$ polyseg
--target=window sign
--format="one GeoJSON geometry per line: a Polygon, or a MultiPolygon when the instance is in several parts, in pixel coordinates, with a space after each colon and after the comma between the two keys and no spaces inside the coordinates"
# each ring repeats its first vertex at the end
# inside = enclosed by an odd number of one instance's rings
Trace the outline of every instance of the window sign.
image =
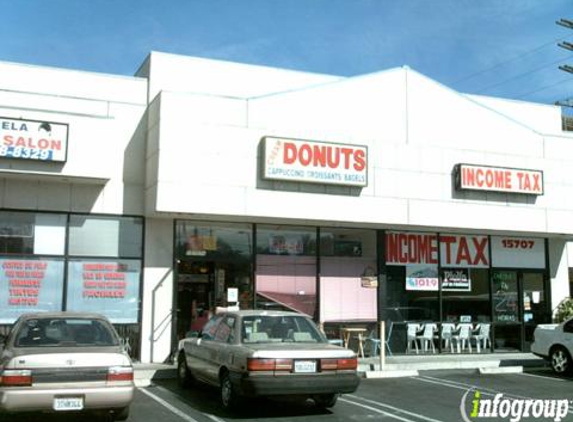
{"type": "Polygon", "coordinates": [[[440,257],[441,265],[445,267],[464,268],[485,268],[489,267],[488,236],[468,235],[450,235],[444,234],[440,236],[440,257]]]}
{"type": "Polygon", "coordinates": [[[116,261],[73,261],[69,263],[68,274],[67,309],[71,311],[84,311],[101,313],[106,316],[114,323],[137,323],[139,304],[139,293],[141,266],[140,261],[130,260],[118,260],[116,261]]]}
{"type": "Polygon", "coordinates": [[[496,267],[529,268],[538,268],[542,269],[546,267],[545,258],[545,246],[544,239],[538,238],[526,238],[499,236],[501,237],[491,236],[492,248],[492,265],[496,267]]]}
{"type": "Polygon", "coordinates": [[[438,291],[438,279],[437,266],[431,265],[408,265],[406,268],[406,290],[411,291],[438,291]]]}
{"type": "Polygon", "coordinates": [[[469,274],[469,270],[462,268],[457,268],[455,269],[442,269],[442,291],[469,292],[471,292],[471,280],[469,274]]]}
{"type": "Polygon", "coordinates": [[[514,271],[495,271],[492,276],[493,282],[493,297],[494,315],[495,321],[509,323],[519,321],[518,314],[518,302],[517,273],[514,271]]]}
{"type": "Polygon", "coordinates": [[[386,263],[390,265],[429,264],[438,264],[438,255],[442,266],[453,268],[485,268],[489,267],[488,236],[441,234],[438,239],[437,234],[429,233],[397,232],[387,232],[386,237],[386,263]]]}
{"type": "Polygon", "coordinates": [[[5,118],[0,118],[0,157],[57,162],[65,162],[67,158],[68,124],[43,121],[26,120],[5,118]]]}
{"type": "Polygon", "coordinates": [[[269,238],[269,243],[268,247],[269,253],[274,254],[279,254],[300,255],[304,253],[304,242],[302,236],[296,235],[274,235],[269,238]]]}
{"type": "Polygon", "coordinates": [[[23,313],[27,312],[50,311],[60,311],[62,306],[62,296],[64,265],[63,260],[45,259],[33,259],[1,258],[0,263],[0,324],[11,324],[23,313]]]}

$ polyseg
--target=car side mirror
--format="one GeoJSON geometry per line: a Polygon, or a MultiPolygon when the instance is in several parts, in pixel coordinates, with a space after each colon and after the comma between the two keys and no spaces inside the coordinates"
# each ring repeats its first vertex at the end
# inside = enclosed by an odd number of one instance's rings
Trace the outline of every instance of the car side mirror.
{"type": "Polygon", "coordinates": [[[573,333],[573,322],[570,321],[570,322],[564,325],[563,327],[563,331],[566,333],[573,333]]]}

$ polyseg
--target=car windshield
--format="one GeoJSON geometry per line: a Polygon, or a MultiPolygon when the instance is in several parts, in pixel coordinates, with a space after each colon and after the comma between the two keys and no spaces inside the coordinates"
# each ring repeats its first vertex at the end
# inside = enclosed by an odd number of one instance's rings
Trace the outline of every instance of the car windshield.
{"type": "Polygon", "coordinates": [[[69,346],[85,347],[96,346],[118,346],[118,340],[107,323],[97,319],[73,318],[38,318],[36,319],[29,319],[19,326],[19,330],[15,335],[15,341],[14,343],[16,347],[36,347],[69,346]]]}
{"type": "Polygon", "coordinates": [[[261,315],[257,316],[248,316],[243,318],[242,323],[242,343],[249,343],[288,342],[307,343],[322,343],[327,342],[325,338],[317,328],[315,324],[307,318],[302,316],[282,316],[261,315]]]}

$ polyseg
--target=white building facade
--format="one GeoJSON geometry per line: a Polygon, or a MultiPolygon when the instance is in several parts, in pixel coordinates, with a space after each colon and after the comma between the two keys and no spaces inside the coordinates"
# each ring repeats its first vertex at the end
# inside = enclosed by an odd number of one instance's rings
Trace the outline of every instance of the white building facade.
{"type": "Polygon", "coordinates": [[[349,78],[179,56],[152,52],[133,78],[7,63],[0,63],[0,282],[0,323],[8,327],[21,312],[65,309],[99,311],[111,318],[138,360],[159,363],[169,358],[179,337],[198,329],[218,306],[292,309],[310,315],[334,336],[344,324],[371,328],[382,319],[394,326],[391,348],[395,353],[406,352],[405,321],[492,324],[493,350],[527,350],[535,324],[548,321],[559,302],[571,294],[569,268],[573,266],[573,248],[566,246],[573,238],[573,184],[568,172],[573,164],[573,135],[562,131],[559,107],[460,94],[406,67],[349,78]]]}

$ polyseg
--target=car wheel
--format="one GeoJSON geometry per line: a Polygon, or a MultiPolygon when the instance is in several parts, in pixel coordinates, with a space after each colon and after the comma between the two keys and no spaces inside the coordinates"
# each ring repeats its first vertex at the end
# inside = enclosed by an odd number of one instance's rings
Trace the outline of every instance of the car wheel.
{"type": "Polygon", "coordinates": [[[192,376],[186,362],[185,356],[181,353],[178,357],[177,377],[179,385],[183,388],[187,388],[191,386],[193,382],[192,376]]]}
{"type": "Polygon", "coordinates": [[[324,394],[322,395],[318,395],[313,397],[314,400],[317,407],[324,408],[329,408],[334,407],[336,403],[339,396],[338,394],[324,394]]]}
{"type": "Polygon", "coordinates": [[[125,421],[129,416],[129,410],[130,410],[129,406],[123,408],[115,410],[112,415],[112,420],[115,421],[125,421]]]}
{"type": "Polygon", "coordinates": [[[222,373],[221,380],[220,390],[221,396],[221,403],[225,409],[233,409],[237,407],[238,403],[238,397],[236,392],[233,386],[230,378],[228,372],[222,373]]]}
{"type": "Polygon", "coordinates": [[[565,348],[561,347],[555,347],[551,352],[550,359],[552,370],[557,374],[561,375],[571,373],[572,367],[573,366],[572,362],[571,357],[565,348]]]}

